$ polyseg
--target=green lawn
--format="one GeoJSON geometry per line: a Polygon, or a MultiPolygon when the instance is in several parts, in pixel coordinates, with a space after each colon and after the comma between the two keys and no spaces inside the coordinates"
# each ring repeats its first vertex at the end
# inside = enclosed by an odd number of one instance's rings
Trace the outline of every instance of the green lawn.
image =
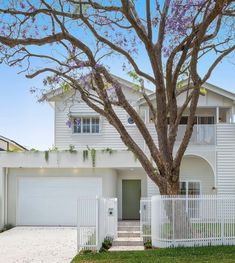
{"type": "Polygon", "coordinates": [[[196,263],[230,263],[235,262],[235,246],[217,246],[219,247],[185,248],[159,249],[155,250],[150,250],[134,252],[110,252],[95,254],[89,254],[76,256],[71,263],[92,263],[90,262],[99,263],[147,263],[151,262],[170,263],[187,263],[191,262],[196,263]]]}

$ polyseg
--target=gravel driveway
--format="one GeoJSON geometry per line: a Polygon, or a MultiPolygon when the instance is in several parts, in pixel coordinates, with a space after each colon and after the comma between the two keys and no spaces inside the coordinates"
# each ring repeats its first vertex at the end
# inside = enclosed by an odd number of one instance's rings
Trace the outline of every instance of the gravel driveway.
{"type": "Polygon", "coordinates": [[[0,263],[59,263],[69,263],[76,254],[76,228],[70,227],[16,227],[8,231],[0,233],[0,263]]]}

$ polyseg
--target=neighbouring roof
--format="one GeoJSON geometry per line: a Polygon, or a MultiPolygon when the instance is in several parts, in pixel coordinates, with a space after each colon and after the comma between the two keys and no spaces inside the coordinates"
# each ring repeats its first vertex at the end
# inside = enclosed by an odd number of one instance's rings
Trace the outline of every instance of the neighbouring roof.
{"type": "MultiPolygon", "coordinates": [[[[66,93],[63,89],[64,88],[59,88],[52,90],[47,93],[46,93],[38,100],[41,102],[46,100],[47,101],[53,101],[53,97],[54,98],[57,96],[62,95],[66,93]]],[[[132,82],[115,75],[112,74],[113,79],[114,78],[124,86],[124,87],[132,89],[135,84],[135,83],[132,82]]],[[[151,94],[152,90],[145,88],[145,89],[148,94],[151,94]]]]}
{"type": "MultiPolygon", "coordinates": [[[[235,93],[229,91],[225,89],[219,87],[210,83],[207,82],[203,84],[202,87],[206,88],[206,89],[215,93],[222,96],[230,99],[234,101],[235,103],[235,93]]],[[[152,92],[149,96],[150,99],[153,99],[155,96],[155,92],[152,92]]],[[[145,103],[145,102],[144,98],[140,98],[139,100],[139,104],[145,103]]],[[[187,79],[186,81],[185,79],[183,83],[188,83],[187,82],[187,79]]],[[[182,84],[182,85],[183,86],[185,84],[182,84]]]]}
{"type": "MultiPolygon", "coordinates": [[[[23,146],[19,144],[13,140],[10,139],[0,135],[0,140],[5,142],[11,144],[20,150],[24,151],[28,151],[26,150],[28,149],[23,146]]],[[[0,149],[0,151],[2,150],[3,152],[3,149],[0,149]]]]}

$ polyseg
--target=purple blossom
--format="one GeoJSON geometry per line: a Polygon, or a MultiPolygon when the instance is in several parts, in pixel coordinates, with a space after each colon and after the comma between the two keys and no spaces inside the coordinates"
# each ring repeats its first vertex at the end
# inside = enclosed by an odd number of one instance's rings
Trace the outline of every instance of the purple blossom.
{"type": "Polygon", "coordinates": [[[20,2],[20,6],[23,10],[25,8],[25,4],[22,2],[20,2]]]}
{"type": "Polygon", "coordinates": [[[80,125],[81,123],[81,119],[80,118],[76,118],[75,117],[74,122],[76,125],[80,125]]]}
{"type": "Polygon", "coordinates": [[[95,68],[96,69],[103,67],[103,65],[99,63],[96,63],[95,68]]]}
{"type": "Polygon", "coordinates": [[[67,125],[70,129],[72,125],[72,121],[70,119],[66,122],[66,127],[67,125]]]}

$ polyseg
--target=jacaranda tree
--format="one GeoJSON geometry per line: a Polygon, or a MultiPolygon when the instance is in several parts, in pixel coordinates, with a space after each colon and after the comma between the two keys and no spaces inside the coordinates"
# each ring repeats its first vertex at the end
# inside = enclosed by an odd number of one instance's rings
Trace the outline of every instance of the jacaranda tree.
{"type": "Polygon", "coordinates": [[[44,81],[45,87],[49,89],[56,86],[75,89],[80,92],[81,97],[91,108],[104,117],[115,127],[124,143],[136,156],[148,175],[158,186],[161,194],[177,194],[179,190],[179,174],[181,161],[192,135],[195,114],[199,97],[205,92],[201,89],[216,67],[226,56],[231,55],[235,48],[234,39],[234,22],[235,10],[234,1],[228,0],[138,0],[5,0],[0,0],[0,49],[2,62],[19,67],[21,72],[26,74],[26,78],[33,78],[41,74],[48,74],[44,81]],[[133,105],[127,99],[118,80],[112,76],[107,63],[110,58],[114,61],[122,61],[122,69],[128,72],[138,83],[139,89],[153,117],[153,121],[158,137],[158,143],[154,140],[144,122],[133,105]],[[143,138],[150,154],[146,154],[133,139],[115,112],[115,107],[122,107],[132,119],[143,138]],[[183,138],[175,153],[173,151],[181,118],[186,109],[189,113],[187,125],[183,138]],[[154,88],[155,96],[153,100],[148,97],[145,90],[147,84],[154,88]],[[207,61],[208,69],[203,73],[198,70],[202,61],[207,61]],[[183,104],[178,105],[177,98],[180,94],[185,94],[183,104]],[[140,63],[140,55],[145,64],[140,63]],[[181,85],[183,79],[189,80],[181,85]]]}

